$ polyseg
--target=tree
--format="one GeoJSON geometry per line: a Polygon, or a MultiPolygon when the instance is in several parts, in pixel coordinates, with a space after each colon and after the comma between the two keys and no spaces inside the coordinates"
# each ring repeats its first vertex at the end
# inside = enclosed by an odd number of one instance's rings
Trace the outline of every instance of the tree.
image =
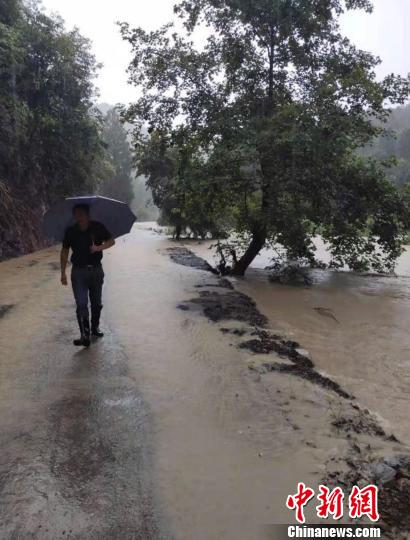
{"type": "MultiPolygon", "coordinates": [[[[243,275],[251,262],[267,242],[278,243],[285,247],[290,257],[314,260],[313,236],[319,231],[330,246],[334,266],[348,265],[357,270],[371,267],[391,269],[401,250],[401,236],[407,224],[407,207],[401,194],[388,182],[384,168],[372,159],[357,155],[357,150],[383,131],[379,124],[388,116],[387,103],[403,103],[408,94],[408,80],[391,75],[378,83],[374,71],[379,60],[355,47],[339,33],[338,18],[344,11],[352,9],[371,11],[371,2],[366,0],[180,0],[174,9],[184,24],[186,35],[179,34],[168,24],[154,33],[121,25],[122,36],[133,46],[134,58],[129,68],[131,82],[141,87],[141,98],[127,110],[126,119],[138,126],[147,124],[152,135],[159,133],[172,153],[174,147],[185,152],[190,174],[207,181],[209,199],[218,201],[213,208],[236,233],[250,239],[244,252],[231,251],[233,262],[232,273],[243,275]],[[195,47],[193,38],[198,27],[205,24],[209,31],[204,48],[195,47]]],[[[149,145],[150,141],[138,139],[136,147],[149,145]]]]}
{"type": "Polygon", "coordinates": [[[53,201],[68,195],[85,193],[93,190],[97,181],[96,172],[103,153],[99,122],[92,105],[94,90],[93,80],[98,66],[89,51],[89,42],[81,36],[77,30],[67,32],[60,17],[48,17],[34,0],[28,3],[17,0],[5,0],[0,6],[0,258],[34,249],[41,244],[41,214],[53,201]]]}
{"type": "Polygon", "coordinates": [[[166,138],[159,132],[152,132],[148,142],[137,147],[137,155],[138,173],[145,176],[147,180],[146,185],[151,191],[154,203],[161,209],[161,224],[174,226],[175,230],[175,235],[178,240],[182,233],[188,229],[196,237],[205,238],[208,234],[214,237],[220,235],[222,229],[218,224],[218,219],[216,191],[210,189],[209,178],[204,174],[202,161],[199,156],[194,156],[192,145],[185,145],[182,134],[175,138],[175,142],[170,146],[166,138]]]}
{"type": "Polygon", "coordinates": [[[132,185],[132,174],[133,170],[131,149],[128,140],[128,135],[115,108],[111,108],[106,114],[103,121],[103,129],[102,134],[106,147],[106,156],[108,168],[105,174],[105,178],[99,188],[99,192],[103,195],[120,200],[127,203],[131,202],[134,196],[132,185]]]}
{"type": "Polygon", "coordinates": [[[21,2],[18,0],[3,0],[0,6],[0,20],[2,24],[10,26],[19,18],[21,11],[21,2]]]}

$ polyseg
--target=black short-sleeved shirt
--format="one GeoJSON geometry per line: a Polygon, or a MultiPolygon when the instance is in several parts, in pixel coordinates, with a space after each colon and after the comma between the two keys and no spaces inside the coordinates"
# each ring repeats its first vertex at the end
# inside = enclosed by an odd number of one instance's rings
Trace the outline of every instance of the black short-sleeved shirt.
{"type": "Polygon", "coordinates": [[[99,245],[111,239],[112,235],[101,222],[91,221],[87,230],[82,231],[77,223],[66,230],[63,242],[63,248],[67,249],[72,248],[72,253],[71,261],[74,266],[99,265],[103,257],[103,252],[91,253],[90,249],[93,244],[99,245]]]}

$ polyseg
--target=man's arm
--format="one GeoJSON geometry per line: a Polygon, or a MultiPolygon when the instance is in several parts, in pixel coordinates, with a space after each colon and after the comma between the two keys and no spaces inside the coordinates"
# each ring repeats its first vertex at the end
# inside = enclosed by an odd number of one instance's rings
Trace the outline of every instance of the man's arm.
{"type": "Polygon", "coordinates": [[[106,250],[114,246],[115,244],[115,240],[111,238],[105,241],[100,245],[94,245],[94,243],[91,247],[91,252],[94,253],[101,252],[106,250]]]}
{"type": "Polygon", "coordinates": [[[61,273],[61,281],[62,285],[66,286],[68,283],[66,274],[66,270],[69,254],[69,248],[67,248],[63,247],[61,251],[60,257],[61,273]]]}

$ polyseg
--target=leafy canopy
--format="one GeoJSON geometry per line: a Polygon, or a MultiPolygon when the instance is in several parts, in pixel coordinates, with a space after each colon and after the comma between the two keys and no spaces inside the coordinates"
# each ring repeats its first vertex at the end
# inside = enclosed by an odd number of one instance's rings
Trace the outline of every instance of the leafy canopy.
{"type": "Polygon", "coordinates": [[[159,162],[167,163],[172,155],[176,164],[155,180],[176,197],[178,210],[183,214],[187,206],[204,202],[208,221],[249,238],[248,246],[238,254],[232,250],[233,273],[243,274],[256,255],[267,242],[283,244],[290,257],[314,260],[313,236],[319,232],[329,244],[335,266],[347,265],[355,269],[391,269],[401,250],[401,236],[407,224],[407,208],[404,197],[387,181],[385,170],[376,160],[359,156],[357,151],[382,132],[381,124],[389,115],[388,105],[405,102],[409,89],[409,80],[392,75],[378,82],[374,70],[380,60],[358,49],[341,34],[337,19],[344,11],[352,9],[372,10],[371,2],[363,0],[182,0],[174,6],[182,28],[169,24],[152,33],[121,24],[122,36],[132,45],[134,57],[129,69],[130,81],[142,89],[141,97],[127,109],[125,117],[137,126],[135,144],[140,158],[153,150],[156,140],[161,142],[153,170],[145,165],[145,173],[153,180],[159,162]],[[150,136],[141,136],[141,127],[146,125],[150,136]]]}
{"type": "Polygon", "coordinates": [[[97,181],[97,167],[103,152],[99,123],[93,111],[92,104],[94,96],[94,77],[98,66],[89,51],[91,44],[76,31],[67,31],[61,18],[47,16],[36,1],[2,0],[0,4],[0,258],[38,247],[41,240],[40,229],[41,214],[50,203],[64,196],[92,191],[97,181]]]}

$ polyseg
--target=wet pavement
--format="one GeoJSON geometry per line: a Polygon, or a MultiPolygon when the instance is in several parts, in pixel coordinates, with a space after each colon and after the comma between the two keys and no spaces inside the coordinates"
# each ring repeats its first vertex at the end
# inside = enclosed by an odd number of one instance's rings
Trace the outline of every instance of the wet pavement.
{"type": "Polygon", "coordinates": [[[155,494],[152,477],[153,456],[150,414],[136,382],[130,373],[129,358],[108,326],[105,338],[86,350],[77,350],[70,344],[76,332],[73,315],[73,304],[69,291],[59,286],[57,267],[49,261],[56,256],[56,250],[48,250],[1,265],[0,356],[0,443],[0,539],[56,539],[169,538],[155,494]]]}

